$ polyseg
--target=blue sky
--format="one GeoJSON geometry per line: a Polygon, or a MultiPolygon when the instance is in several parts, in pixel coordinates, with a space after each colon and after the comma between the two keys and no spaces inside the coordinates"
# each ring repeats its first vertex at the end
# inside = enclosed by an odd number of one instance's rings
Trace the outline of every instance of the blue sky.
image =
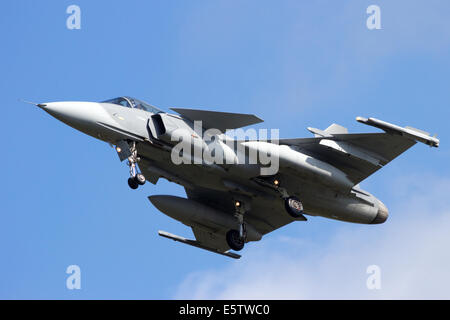
{"type": "Polygon", "coordinates": [[[449,297],[444,289],[450,284],[446,271],[450,265],[448,250],[443,244],[448,243],[450,174],[448,141],[450,52],[449,2],[445,1],[249,1],[20,1],[1,2],[0,88],[4,121],[0,129],[3,137],[0,240],[0,298],[53,299],[115,299],[128,298],[157,299],[209,297],[336,298],[359,297],[449,297]],[[334,121],[354,132],[375,131],[355,122],[355,116],[371,116],[401,125],[408,125],[438,134],[442,144],[439,150],[417,145],[364,182],[362,186],[384,201],[392,213],[385,225],[369,226],[351,224],[311,217],[307,223],[292,224],[246,247],[243,260],[235,261],[161,238],[156,234],[159,229],[190,237],[190,230],[154,209],[145,197],[152,194],[184,195],[183,188],[165,181],[133,191],[126,185],[127,169],[108,145],[67,127],[39,109],[19,102],[19,98],[40,102],[68,100],[99,101],[122,95],[134,96],[164,109],[171,107],[195,107],[234,112],[254,113],[266,121],[257,127],[280,128],[280,137],[308,137],[307,126],[325,128],[334,121]],[[383,291],[374,293],[365,289],[366,265],[379,264],[386,276],[383,291]],[[65,269],[72,264],[80,265],[82,275],[82,290],[67,290],[65,269]],[[373,3],[381,7],[381,30],[368,30],[366,8],[373,3]],[[68,30],[66,8],[74,3],[81,8],[81,30],[68,30]],[[279,278],[282,267],[286,278],[279,278]]]}

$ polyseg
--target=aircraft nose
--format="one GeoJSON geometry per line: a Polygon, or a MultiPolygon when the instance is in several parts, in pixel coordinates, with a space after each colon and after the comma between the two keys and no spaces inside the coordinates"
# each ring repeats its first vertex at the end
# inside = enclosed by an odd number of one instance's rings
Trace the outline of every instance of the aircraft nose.
{"type": "Polygon", "coordinates": [[[387,220],[388,216],[388,210],[386,206],[380,201],[378,199],[378,210],[377,214],[375,218],[371,223],[372,224],[379,224],[383,223],[387,220]]]}
{"type": "Polygon", "coordinates": [[[42,108],[47,112],[56,118],[64,122],[73,122],[75,123],[85,121],[92,121],[98,111],[99,106],[97,106],[97,103],[85,102],[51,102],[49,103],[42,104],[42,108]]]}
{"type": "Polygon", "coordinates": [[[54,117],[70,126],[83,131],[83,128],[87,129],[96,126],[97,121],[107,123],[110,121],[110,117],[106,111],[99,103],[93,102],[80,102],[76,101],[74,102],[68,101],[66,102],[56,102],[44,103],[40,105],[41,108],[54,117]]]}
{"type": "Polygon", "coordinates": [[[100,103],[92,102],[66,101],[64,102],[52,102],[40,104],[39,106],[48,113],[57,119],[70,126],[78,130],[93,136],[97,137],[99,129],[98,123],[107,123],[111,122],[111,118],[105,109],[101,105],[100,103]]]}

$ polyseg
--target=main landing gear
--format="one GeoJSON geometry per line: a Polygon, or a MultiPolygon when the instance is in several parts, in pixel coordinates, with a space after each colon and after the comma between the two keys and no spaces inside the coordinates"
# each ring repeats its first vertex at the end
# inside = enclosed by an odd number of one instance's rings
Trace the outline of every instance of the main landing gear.
{"type": "Polygon", "coordinates": [[[280,182],[277,178],[271,178],[270,180],[266,179],[257,179],[256,181],[261,184],[270,187],[279,192],[280,196],[284,201],[284,205],[287,212],[291,217],[296,218],[301,218],[305,219],[303,215],[303,205],[301,201],[295,196],[290,196],[285,188],[281,187],[280,182]]]}
{"type": "Polygon", "coordinates": [[[236,250],[234,251],[239,251],[243,249],[245,243],[245,239],[241,238],[239,232],[236,230],[229,230],[226,235],[226,239],[227,243],[231,249],[236,250]]]}
{"type": "Polygon", "coordinates": [[[298,218],[303,217],[303,206],[301,202],[298,198],[294,196],[287,197],[289,198],[284,199],[285,203],[285,208],[289,215],[290,215],[294,218],[298,218]]]}
{"type": "Polygon", "coordinates": [[[280,194],[284,201],[285,208],[287,212],[290,216],[294,218],[298,218],[303,217],[303,205],[299,199],[297,197],[293,196],[289,196],[289,195],[286,189],[280,186],[280,184],[279,180],[275,179],[274,178],[273,183],[273,184],[275,188],[280,194]]]}
{"type": "MultiPolygon", "coordinates": [[[[269,187],[277,191],[280,195],[284,202],[284,205],[287,213],[292,217],[299,220],[307,220],[303,215],[303,204],[297,197],[289,195],[286,189],[280,186],[280,181],[275,178],[269,179],[255,179],[260,184],[269,187]]],[[[226,234],[226,240],[229,247],[236,251],[242,250],[247,239],[247,231],[246,224],[244,221],[244,215],[249,208],[245,206],[245,203],[237,199],[234,204],[235,206],[235,216],[239,225],[239,230],[229,230],[226,234]]]]}
{"type": "Polygon", "coordinates": [[[235,201],[235,217],[237,218],[239,225],[239,230],[229,230],[226,234],[226,241],[230,248],[236,251],[239,251],[243,249],[247,236],[246,223],[245,225],[244,219],[245,207],[241,201],[235,201]]]}

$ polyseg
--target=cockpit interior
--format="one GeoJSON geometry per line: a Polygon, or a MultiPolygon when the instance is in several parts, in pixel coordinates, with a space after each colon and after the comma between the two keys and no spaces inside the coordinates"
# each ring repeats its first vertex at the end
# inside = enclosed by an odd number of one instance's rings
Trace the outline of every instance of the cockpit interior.
{"type": "Polygon", "coordinates": [[[141,109],[142,110],[153,113],[162,113],[163,111],[145,102],[138,99],[126,96],[122,96],[124,97],[120,97],[103,101],[101,102],[104,103],[109,103],[123,106],[124,107],[141,109]]]}

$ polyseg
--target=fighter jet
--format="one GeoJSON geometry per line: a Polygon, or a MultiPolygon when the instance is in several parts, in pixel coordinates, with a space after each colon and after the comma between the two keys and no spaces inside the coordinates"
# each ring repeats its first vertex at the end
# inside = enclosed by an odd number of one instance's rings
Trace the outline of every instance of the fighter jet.
{"type": "Polygon", "coordinates": [[[263,236],[287,224],[298,221],[307,221],[306,216],[317,216],[360,224],[382,224],[388,219],[388,210],[382,202],[358,185],[362,181],[418,142],[434,147],[439,147],[439,140],[428,133],[411,127],[401,127],[378,119],[357,117],[358,122],[383,130],[378,133],[349,133],[347,129],[334,123],[324,130],[307,128],[315,136],[308,138],[282,139],[270,137],[236,138],[227,134],[232,130],[237,130],[263,121],[254,115],[190,109],[172,108],[173,113],[166,112],[135,98],[125,96],[100,102],[83,102],[71,101],[35,104],[57,119],[74,128],[97,139],[107,142],[114,147],[120,161],[126,161],[129,168],[128,185],[134,190],[148,181],[154,185],[162,177],[185,188],[186,198],[169,195],[152,195],[147,198],[155,207],[168,216],[181,222],[192,229],[195,239],[188,239],[159,230],[160,236],[233,258],[241,258],[235,251],[242,250],[246,242],[261,240],[263,236]]]}

